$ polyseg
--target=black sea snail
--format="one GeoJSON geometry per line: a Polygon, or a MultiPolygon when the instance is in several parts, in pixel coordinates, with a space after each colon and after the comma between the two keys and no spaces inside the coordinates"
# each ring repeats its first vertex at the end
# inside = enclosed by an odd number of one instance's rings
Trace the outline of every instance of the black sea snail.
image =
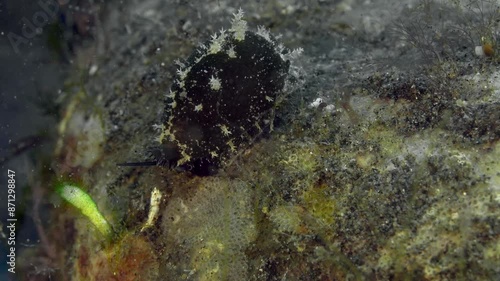
{"type": "Polygon", "coordinates": [[[249,144],[264,128],[268,128],[272,122],[272,111],[278,98],[283,94],[290,65],[289,58],[298,54],[301,50],[288,51],[272,37],[266,29],[260,27],[257,32],[247,30],[247,22],[243,20],[243,13],[241,9],[234,15],[231,28],[214,34],[208,43],[197,48],[185,63],[179,63],[180,67],[177,71],[177,79],[166,95],[165,109],[158,139],[161,149],[157,161],[186,169],[198,174],[210,174],[241,147],[249,144]]]}

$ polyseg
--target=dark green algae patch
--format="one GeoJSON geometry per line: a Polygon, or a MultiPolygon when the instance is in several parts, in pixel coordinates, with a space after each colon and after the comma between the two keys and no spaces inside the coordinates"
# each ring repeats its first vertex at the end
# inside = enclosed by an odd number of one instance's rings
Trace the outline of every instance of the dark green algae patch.
{"type": "MultiPolygon", "coordinates": [[[[396,68],[380,73],[353,59],[355,54],[373,51],[374,60],[381,57],[379,41],[359,41],[359,34],[329,33],[332,42],[343,42],[350,53],[342,57],[325,51],[332,65],[325,68],[316,49],[302,43],[321,39],[323,34],[309,33],[303,38],[296,33],[284,35],[283,42],[305,48],[304,55],[290,71],[299,73],[295,87],[285,88],[286,98],[275,106],[275,128],[223,162],[215,175],[203,177],[161,166],[129,168],[118,168],[115,163],[145,159],[157,136],[152,128],[161,118],[164,94],[175,79],[175,67],[160,67],[161,63],[188,56],[194,48],[194,43],[178,35],[174,27],[150,40],[114,32],[115,39],[135,42],[147,50],[141,58],[129,58],[126,46],[116,46],[120,54],[100,63],[98,72],[83,83],[84,94],[69,94],[63,121],[67,127],[60,137],[61,147],[57,152],[55,174],[79,178],[117,234],[113,243],[103,243],[98,231],[68,206],[61,206],[52,213],[47,232],[55,252],[47,266],[59,280],[178,280],[493,280],[499,276],[500,172],[499,120],[494,109],[499,101],[495,67],[479,60],[473,62],[480,74],[455,71],[469,62],[455,61],[454,67],[423,67],[408,73],[396,68]],[[152,227],[142,230],[152,208],[150,198],[155,187],[162,192],[158,214],[152,227]],[[357,74],[346,78],[336,72],[359,67],[357,74]],[[76,126],[86,128],[86,135],[70,129],[76,126]],[[310,105],[319,95],[324,101],[317,106],[310,105]],[[136,67],[126,70],[121,67],[125,62],[136,67]],[[332,57],[348,61],[337,65],[332,57]]],[[[248,16],[249,25],[276,21],[280,32],[294,27],[282,14],[272,15],[265,11],[259,19],[248,16]]],[[[187,7],[173,5],[175,13],[189,18],[197,13],[187,7]]],[[[44,248],[40,247],[23,255],[31,262],[29,254],[46,255],[44,248]]],[[[324,9],[312,7],[317,17],[331,18],[324,9]]],[[[396,48],[383,56],[396,56],[404,51],[396,48]]],[[[35,274],[29,262],[20,266],[35,274]]],[[[207,28],[198,22],[193,32],[207,28]]],[[[298,16],[312,12],[299,9],[298,16]]],[[[41,280],[49,277],[39,273],[41,280]]],[[[254,11],[249,3],[248,13],[254,11]]]]}

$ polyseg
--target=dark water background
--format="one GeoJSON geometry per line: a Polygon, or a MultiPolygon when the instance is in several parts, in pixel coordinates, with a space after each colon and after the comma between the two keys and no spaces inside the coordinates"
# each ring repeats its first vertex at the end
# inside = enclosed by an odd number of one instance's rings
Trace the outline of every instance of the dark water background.
{"type": "Polygon", "coordinates": [[[0,280],[15,280],[15,276],[7,272],[6,257],[7,249],[5,235],[9,235],[6,228],[7,210],[7,169],[16,171],[16,215],[18,220],[16,226],[16,251],[18,256],[23,247],[32,247],[37,244],[37,236],[28,206],[32,200],[27,181],[35,174],[36,156],[40,153],[48,153],[50,149],[43,142],[37,141],[39,136],[48,136],[54,131],[56,125],[54,116],[44,111],[40,105],[49,102],[56,97],[62,83],[67,63],[50,48],[48,42],[47,30],[50,25],[61,20],[57,17],[48,17],[48,21],[39,34],[27,39],[27,43],[21,43],[17,51],[8,38],[9,34],[23,35],[23,18],[31,21],[34,15],[41,10],[36,1],[26,0],[0,0],[0,158],[13,157],[9,160],[2,162],[0,172],[0,222],[4,225],[0,237],[0,280]],[[33,143],[20,153],[15,153],[15,147],[21,145],[23,139],[33,143]]]}

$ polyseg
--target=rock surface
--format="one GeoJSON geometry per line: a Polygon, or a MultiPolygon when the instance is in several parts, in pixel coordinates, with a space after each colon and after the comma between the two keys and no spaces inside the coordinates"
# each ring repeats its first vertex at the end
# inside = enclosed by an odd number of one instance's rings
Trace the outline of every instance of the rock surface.
{"type": "MultiPolygon", "coordinates": [[[[103,132],[96,141],[85,139],[85,146],[78,145],[79,133],[70,138],[61,131],[62,148],[54,161],[55,177],[64,177],[83,183],[120,238],[110,245],[98,241],[99,234],[82,218],[62,205],[54,211],[48,231],[58,255],[48,264],[63,281],[85,274],[87,280],[96,280],[99,270],[85,270],[93,261],[81,261],[81,248],[96,254],[86,255],[101,263],[103,250],[117,261],[114,268],[119,273],[168,280],[492,280],[499,279],[500,247],[500,87],[498,83],[498,57],[476,57],[473,50],[487,39],[496,42],[498,26],[478,17],[478,7],[428,1],[424,4],[413,1],[204,1],[193,5],[189,1],[111,1],[102,14],[100,56],[94,57],[85,49],[78,52],[88,64],[75,68],[75,76],[95,64],[98,70],[75,87],[67,87],[70,99],[63,120],[87,120],[92,131],[103,132]],[[116,167],[117,163],[147,159],[158,135],[153,126],[161,121],[164,94],[176,80],[174,59],[185,57],[226,23],[241,5],[250,28],[263,24],[289,48],[304,48],[304,53],[289,70],[296,78],[295,87],[285,88],[286,98],[275,107],[274,130],[221,165],[217,175],[202,177],[164,167],[116,167]],[[139,240],[137,253],[148,258],[155,272],[145,276],[139,267],[123,270],[133,256],[133,248],[123,246],[123,241],[139,240]],[[146,231],[139,231],[148,216],[151,190],[161,189],[160,219],[146,231]],[[73,157],[70,153],[93,153],[97,155],[73,157]],[[466,33],[457,35],[458,26],[466,33]],[[84,151],[79,148],[100,146],[84,151]]],[[[27,262],[24,269],[34,271],[27,262]]]]}

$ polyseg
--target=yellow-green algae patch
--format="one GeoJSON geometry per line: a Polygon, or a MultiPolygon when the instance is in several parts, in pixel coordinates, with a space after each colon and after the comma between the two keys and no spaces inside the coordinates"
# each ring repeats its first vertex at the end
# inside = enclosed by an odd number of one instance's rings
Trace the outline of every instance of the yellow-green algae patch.
{"type": "MultiPolygon", "coordinates": [[[[478,151],[460,150],[450,151],[448,160],[453,162],[466,171],[472,172],[472,163],[476,163],[473,172],[484,176],[484,181],[468,189],[459,189],[453,194],[448,193],[447,198],[441,196],[443,192],[435,193],[435,197],[440,199],[427,209],[425,213],[419,221],[420,224],[416,232],[409,229],[401,230],[388,239],[386,244],[381,250],[378,266],[381,270],[390,271],[399,276],[414,272],[421,272],[421,278],[433,279],[437,276],[447,276],[453,272],[454,279],[467,280],[472,274],[467,268],[475,262],[469,259],[469,253],[472,248],[483,255],[481,267],[494,270],[500,261],[499,250],[500,240],[498,235],[489,236],[496,230],[490,221],[500,218],[497,211],[500,207],[499,187],[500,169],[498,160],[500,156],[500,144],[496,144],[489,152],[478,152],[484,156],[477,160],[478,151]],[[405,259],[408,255],[412,256],[411,260],[405,259]]],[[[439,181],[435,183],[434,189],[449,192],[446,182],[439,181]]],[[[491,271],[473,273],[477,279],[487,279],[491,277],[491,271]]],[[[446,166],[453,165],[449,161],[446,166]]]]}
{"type": "Polygon", "coordinates": [[[84,191],[79,187],[74,185],[68,184],[60,184],[56,189],[56,191],[60,196],[74,207],[80,211],[82,215],[86,217],[97,229],[105,238],[111,238],[113,231],[110,225],[98,209],[93,199],[84,191]]]}
{"type": "Polygon", "coordinates": [[[335,203],[335,199],[328,192],[328,187],[325,185],[311,187],[303,192],[302,196],[303,204],[306,209],[317,221],[320,225],[329,226],[333,225],[334,221],[334,215],[337,210],[335,203]]]}
{"type": "Polygon", "coordinates": [[[276,227],[277,232],[298,234],[300,233],[305,234],[306,230],[302,216],[304,212],[303,208],[299,206],[293,205],[284,205],[275,207],[269,214],[269,218],[273,223],[276,227]]]}

